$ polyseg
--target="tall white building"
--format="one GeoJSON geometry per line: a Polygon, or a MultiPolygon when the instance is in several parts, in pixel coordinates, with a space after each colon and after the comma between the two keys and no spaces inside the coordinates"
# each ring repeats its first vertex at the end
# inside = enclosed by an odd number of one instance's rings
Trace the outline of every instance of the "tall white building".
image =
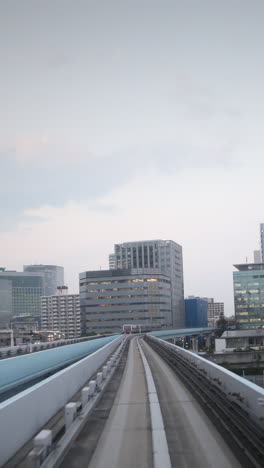
{"type": "Polygon", "coordinates": [[[214,302],[214,298],[203,298],[205,297],[201,298],[205,300],[208,302],[208,326],[211,327],[217,326],[217,322],[222,314],[224,315],[224,303],[222,302],[214,302]]]}
{"type": "Polygon", "coordinates": [[[44,330],[58,330],[63,333],[64,333],[66,338],[72,338],[81,336],[80,306],[80,294],[68,294],[68,287],[62,286],[57,288],[57,294],[50,296],[41,296],[41,328],[44,330]]]}
{"type": "Polygon", "coordinates": [[[115,244],[114,249],[114,254],[110,254],[109,259],[109,269],[137,269],[156,268],[160,269],[168,274],[171,280],[171,295],[172,299],[171,314],[171,327],[180,328],[185,326],[184,303],[183,265],[182,252],[182,246],[171,240],[149,240],[145,241],[127,242],[120,244],[115,244]]]}

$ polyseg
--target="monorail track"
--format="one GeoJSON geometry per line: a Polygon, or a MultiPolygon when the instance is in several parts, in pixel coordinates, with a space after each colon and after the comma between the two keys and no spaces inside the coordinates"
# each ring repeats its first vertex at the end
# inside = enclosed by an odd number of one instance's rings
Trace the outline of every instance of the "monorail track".
{"type": "Polygon", "coordinates": [[[164,346],[146,337],[146,341],[167,363],[174,371],[192,393],[207,414],[213,422],[243,467],[248,468],[261,468],[264,464],[264,435],[262,429],[255,424],[250,418],[248,414],[237,404],[229,400],[224,392],[211,383],[194,365],[188,363],[178,354],[174,353],[172,349],[168,349],[164,346]]]}

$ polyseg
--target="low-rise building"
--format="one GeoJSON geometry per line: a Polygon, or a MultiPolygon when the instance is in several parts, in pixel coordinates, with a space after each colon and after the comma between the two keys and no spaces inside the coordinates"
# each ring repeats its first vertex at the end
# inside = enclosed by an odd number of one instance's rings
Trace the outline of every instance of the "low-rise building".
{"type": "Polygon", "coordinates": [[[14,341],[15,345],[32,342],[32,337],[33,333],[40,329],[41,322],[41,318],[39,314],[39,316],[35,316],[27,314],[20,314],[22,315],[12,317],[11,323],[11,327],[14,333],[14,341]]]}
{"type": "Polygon", "coordinates": [[[231,352],[235,350],[243,350],[249,348],[258,349],[262,349],[264,346],[264,329],[251,330],[228,330],[223,333],[219,339],[215,339],[215,352],[220,353],[227,352],[231,352]]]}
{"type": "Polygon", "coordinates": [[[57,294],[50,296],[41,296],[41,325],[43,330],[58,330],[64,334],[66,338],[80,337],[81,333],[80,310],[80,294],[68,294],[68,286],[62,286],[57,288],[57,294]]]}

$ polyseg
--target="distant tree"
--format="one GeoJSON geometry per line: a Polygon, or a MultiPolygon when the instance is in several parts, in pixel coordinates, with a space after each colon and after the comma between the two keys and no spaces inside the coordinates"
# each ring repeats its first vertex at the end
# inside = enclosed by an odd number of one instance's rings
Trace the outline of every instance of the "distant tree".
{"type": "Polygon", "coordinates": [[[228,326],[228,321],[225,317],[223,313],[221,313],[218,321],[217,322],[217,329],[215,333],[215,335],[217,338],[221,336],[223,333],[223,332],[227,330],[228,326]]]}

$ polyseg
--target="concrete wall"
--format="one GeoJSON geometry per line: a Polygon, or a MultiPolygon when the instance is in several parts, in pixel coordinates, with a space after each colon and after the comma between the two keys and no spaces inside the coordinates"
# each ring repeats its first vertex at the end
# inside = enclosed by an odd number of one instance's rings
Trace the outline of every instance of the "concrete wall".
{"type": "Polygon", "coordinates": [[[223,353],[225,351],[226,347],[226,339],[218,338],[219,339],[215,339],[215,352],[219,353],[217,352],[223,353]]]}
{"type": "Polygon", "coordinates": [[[93,375],[102,365],[109,356],[123,340],[123,336],[119,336],[113,341],[89,356],[25,391],[0,404],[0,425],[1,429],[0,452],[0,466],[2,466],[28,441],[48,422],[50,418],[58,412],[93,375]]]}
{"type": "Polygon", "coordinates": [[[217,364],[229,363],[232,364],[250,364],[248,363],[255,364],[260,364],[264,365],[264,351],[253,351],[251,352],[228,352],[215,354],[206,356],[206,359],[216,363],[217,364]]]}
{"type": "Polygon", "coordinates": [[[196,354],[175,345],[153,337],[149,335],[150,339],[157,341],[162,345],[174,350],[178,354],[186,361],[187,366],[188,362],[194,364],[204,377],[211,381],[211,383],[221,389],[226,394],[228,399],[235,402],[251,415],[252,420],[260,426],[264,428],[264,390],[256,385],[229,371],[203,358],[196,354]]]}

